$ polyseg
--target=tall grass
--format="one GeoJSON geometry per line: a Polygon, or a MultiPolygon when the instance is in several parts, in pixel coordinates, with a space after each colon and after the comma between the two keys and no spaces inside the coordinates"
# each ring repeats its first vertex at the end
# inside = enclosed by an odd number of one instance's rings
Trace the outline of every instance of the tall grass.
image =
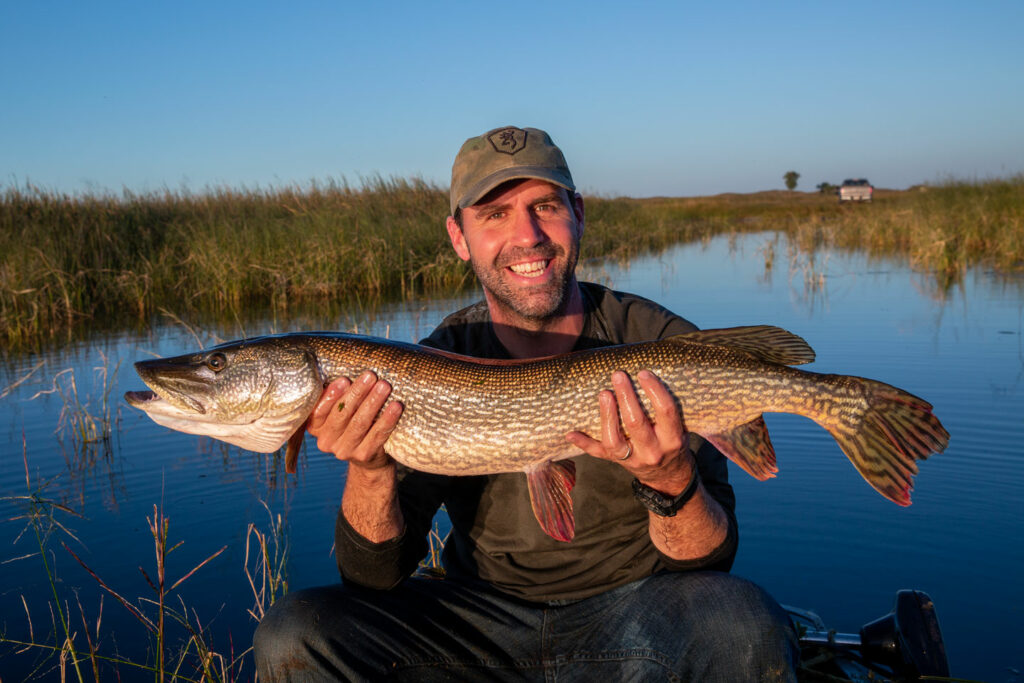
{"type": "Polygon", "coordinates": [[[445,192],[419,180],[377,179],[358,189],[334,182],[300,190],[214,190],[201,194],[166,191],[160,194],[80,197],[43,192],[35,188],[8,188],[0,199],[0,338],[11,346],[29,344],[95,320],[145,318],[161,307],[177,312],[241,310],[249,306],[289,307],[293,302],[326,299],[376,299],[456,286],[466,278],[465,270],[444,242],[440,219],[446,212],[445,192]]]}
{"type": "Polygon", "coordinates": [[[981,263],[999,270],[1019,270],[1024,268],[1024,174],[1008,179],[981,182],[951,181],[937,187],[923,187],[900,194],[864,212],[852,211],[843,214],[842,229],[834,238],[839,246],[862,248],[880,254],[896,252],[906,254],[914,267],[951,273],[961,272],[969,266],[981,263]]]}
{"type": "MultiPolygon", "coordinates": [[[[6,348],[36,345],[57,335],[109,321],[145,320],[161,307],[181,314],[203,312],[230,316],[254,307],[288,311],[291,307],[342,301],[370,302],[452,291],[472,281],[468,270],[451,251],[441,222],[447,212],[447,190],[418,179],[386,179],[377,177],[358,187],[332,181],[297,187],[249,190],[213,189],[198,193],[167,191],[144,194],[72,196],[29,187],[5,189],[0,198],[0,341],[6,348]]],[[[978,182],[952,181],[920,191],[878,191],[872,205],[839,206],[834,196],[788,192],[689,198],[588,198],[583,257],[629,257],[637,253],[717,234],[771,230],[793,233],[809,247],[828,239],[840,247],[904,256],[916,267],[954,274],[980,262],[1001,269],[1020,269],[1024,263],[1024,174],[1007,179],[978,182]]]]}
{"type": "MultiPolygon", "coordinates": [[[[15,540],[15,546],[24,534],[32,534],[36,551],[4,559],[3,563],[38,559],[50,589],[48,628],[40,629],[48,619],[34,616],[25,597],[21,596],[27,633],[15,636],[8,630],[15,614],[5,615],[0,627],[0,657],[20,657],[31,678],[80,681],[135,680],[141,676],[158,681],[182,681],[223,682],[253,679],[252,647],[236,652],[232,643],[226,651],[214,648],[208,624],[204,625],[197,609],[186,604],[176,589],[225,551],[224,545],[174,580],[168,575],[167,558],[185,543],[171,540],[169,519],[161,506],[153,504],[153,514],[145,519],[154,544],[155,572],[138,567],[152,592],[152,596],[127,597],[91,569],[67,543],[83,544],[61,520],[64,516],[81,517],[75,510],[43,495],[51,481],[33,485],[28,472],[27,448],[23,445],[26,495],[5,497],[23,510],[9,521],[24,521],[25,525],[15,540]],[[82,604],[78,589],[58,576],[55,542],[90,575],[102,591],[97,612],[89,612],[82,604]],[[117,636],[103,627],[103,594],[111,596],[138,622],[143,638],[127,637],[119,648],[117,636]]],[[[271,527],[264,532],[254,523],[248,524],[243,571],[252,588],[255,605],[246,612],[258,623],[273,602],[287,592],[287,531],[280,515],[275,518],[267,506],[271,527]],[[254,560],[250,562],[250,541],[254,560]]]]}

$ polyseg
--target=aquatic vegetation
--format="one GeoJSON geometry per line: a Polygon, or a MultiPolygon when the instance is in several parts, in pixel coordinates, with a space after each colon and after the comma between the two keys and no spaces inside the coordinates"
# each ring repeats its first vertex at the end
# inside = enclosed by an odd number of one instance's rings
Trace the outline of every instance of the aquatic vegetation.
{"type": "MultiPolygon", "coordinates": [[[[3,560],[4,563],[39,559],[51,594],[46,606],[51,622],[47,631],[39,631],[24,594],[20,597],[25,613],[26,635],[14,635],[8,621],[0,629],[0,646],[4,646],[3,657],[33,657],[29,678],[58,675],[60,680],[94,680],[119,679],[131,672],[144,672],[158,681],[243,681],[252,677],[251,646],[236,653],[232,643],[226,652],[214,649],[208,625],[202,622],[199,612],[174,593],[181,585],[225,551],[228,546],[222,546],[173,581],[167,574],[167,557],[185,543],[171,540],[169,519],[161,505],[154,504],[152,515],[145,518],[154,544],[155,571],[152,575],[140,566],[139,570],[154,594],[150,597],[127,598],[89,567],[68,543],[85,547],[61,518],[82,516],[75,509],[43,495],[52,480],[33,486],[29,473],[27,448],[23,448],[27,495],[4,498],[19,505],[24,512],[8,521],[24,521],[25,526],[15,543],[31,530],[37,550],[3,560]],[[104,594],[112,596],[142,627],[148,638],[129,640],[133,653],[121,654],[115,637],[103,629],[104,594]],[[96,612],[91,614],[82,604],[79,587],[69,586],[57,573],[56,543],[88,573],[102,590],[96,612]],[[70,601],[78,608],[75,616],[70,601]]],[[[251,522],[248,526],[244,571],[258,602],[247,613],[258,621],[275,598],[288,591],[284,575],[287,558],[287,543],[280,515],[276,519],[264,503],[271,518],[270,531],[264,532],[251,522]],[[249,538],[255,536],[261,558],[252,569],[249,565],[249,538]]]]}
{"type": "Polygon", "coordinates": [[[274,515],[265,502],[261,501],[270,519],[269,530],[265,532],[259,529],[255,523],[249,523],[246,533],[244,570],[255,599],[254,607],[247,611],[257,621],[261,621],[269,607],[280,597],[287,593],[288,585],[286,569],[288,558],[288,536],[281,514],[274,515]],[[250,568],[250,550],[254,538],[256,546],[252,549],[253,565],[250,568]]]}
{"type": "Polygon", "coordinates": [[[72,461],[80,464],[94,460],[97,452],[106,458],[111,455],[112,416],[111,405],[111,394],[119,367],[119,362],[111,369],[105,355],[99,352],[101,364],[93,368],[97,378],[91,386],[99,388],[98,406],[93,406],[93,397],[88,396],[83,400],[79,394],[78,385],[73,368],[67,368],[54,375],[51,389],[37,391],[30,400],[34,399],[44,394],[55,393],[61,398],[62,406],[55,431],[62,442],[66,436],[72,444],[72,461]]]}
{"type": "MultiPolygon", "coordinates": [[[[9,349],[32,347],[102,325],[144,324],[161,308],[191,317],[198,312],[234,318],[251,308],[284,312],[311,305],[366,303],[452,293],[473,282],[471,272],[450,249],[442,221],[448,210],[447,190],[422,180],[375,177],[356,187],[332,180],[307,186],[260,189],[211,188],[200,193],[167,190],[145,194],[66,195],[31,187],[8,187],[0,196],[0,338],[9,349]]],[[[934,271],[949,284],[969,265],[983,263],[1002,270],[1024,269],[1024,174],[1005,179],[949,182],[902,191],[878,190],[872,205],[842,206],[829,194],[780,191],[687,198],[630,198],[588,197],[583,258],[625,258],[722,233],[785,232],[807,249],[823,244],[906,258],[917,268],[934,271]]]]}

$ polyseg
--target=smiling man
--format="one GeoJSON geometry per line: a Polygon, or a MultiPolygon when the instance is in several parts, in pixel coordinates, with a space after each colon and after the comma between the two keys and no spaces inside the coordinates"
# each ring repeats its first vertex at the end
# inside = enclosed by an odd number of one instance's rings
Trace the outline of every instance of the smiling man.
{"type": "MultiPolygon", "coordinates": [[[[783,609],[760,587],[729,573],[738,540],[733,496],[723,455],[684,429],[685,417],[658,377],[645,371],[632,378],[619,371],[609,377],[609,389],[575,409],[601,412],[601,434],[567,433],[565,438],[579,449],[572,499],[578,525],[571,543],[554,539],[534,523],[526,477],[519,473],[466,477],[432,475],[399,467],[387,454],[387,437],[401,418],[402,405],[386,403],[391,387],[371,373],[335,381],[326,390],[307,425],[320,449],[349,464],[334,539],[343,584],[294,592],[275,604],[259,627],[255,641],[257,664],[262,680],[596,680],[681,680],[704,681],[794,680],[795,636],[783,609]],[[411,576],[426,551],[431,519],[443,503],[453,526],[444,551],[445,580],[411,576]]],[[[470,263],[484,291],[484,300],[447,317],[423,343],[462,354],[488,358],[532,358],[613,344],[659,339],[696,330],[692,324],[648,300],[576,280],[575,271],[584,230],[584,207],[562,153],[543,130],[506,126],[467,140],[454,160],[447,232],[457,255],[470,263]]]]}

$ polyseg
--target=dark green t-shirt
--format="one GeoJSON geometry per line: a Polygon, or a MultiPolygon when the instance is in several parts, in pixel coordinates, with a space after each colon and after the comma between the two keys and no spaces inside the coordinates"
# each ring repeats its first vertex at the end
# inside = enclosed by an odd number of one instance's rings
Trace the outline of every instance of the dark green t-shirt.
{"type": "MultiPolygon", "coordinates": [[[[729,534],[721,546],[705,558],[683,562],[664,557],[649,539],[647,510],[633,498],[630,473],[618,465],[582,454],[574,459],[577,477],[572,494],[577,533],[571,543],[556,541],[545,534],[532,514],[525,473],[462,477],[426,474],[400,466],[399,498],[407,528],[400,538],[378,544],[370,542],[353,530],[339,510],[336,537],[338,563],[344,580],[375,588],[390,588],[412,572],[426,551],[425,537],[437,508],[443,503],[453,526],[443,554],[446,568],[451,578],[480,578],[508,593],[533,601],[571,600],[593,595],[661,570],[728,569],[735,555],[737,538],[732,487],[728,483],[725,458],[709,444],[692,437],[704,488],[723,506],[729,518],[729,534]]],[[[659,339],[696,330],[694,325],[648,300],[589,283],[581,283],[585,312],[584,328],[574,350],[659,339]]],[[[486,303],[480,302],[448,316],[422,344],[476,357],[510,358],[493,331],[486,303]]],[[[597,396],[591,405],[580,405],[580,411],[597,410],[597,396]]]]}

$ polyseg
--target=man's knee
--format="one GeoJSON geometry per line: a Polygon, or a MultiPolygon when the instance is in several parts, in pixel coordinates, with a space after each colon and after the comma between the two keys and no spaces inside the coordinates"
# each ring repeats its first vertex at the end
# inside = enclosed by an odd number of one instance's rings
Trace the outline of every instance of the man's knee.
{"type": "Polygon", "coordinates": [[[744,639],[756,634],[767,634],[784,640],[792,630],[789,618],[785,611],[771,595],[758,585],[746,579],[734,575],[709,572],[695,578],[699,584],[699,590],[691,591],[692,599],[698,600],[700,604],[694,607],[720,632],[718,637],[728,637],[731,633],[735,639],[744,639]]]}
{"type": "Polygon", "coordinates": [[[351,622],[351,616],[360,613],[360,609],[350,609],[348,592],[341,585],[305,589],[287,594],[275,602],[268,610],[255,632],[253,644],[257,669],[264,680],[288,680],[297,673],[321,673],[326,662],[339,658],[342,654],[342,643],[352,644],[362,630],[351,622]]]}
{"type": "Polygon", "coordinates": [[[295,661],[304,652],[309,630],[316,621],[316,603],[314,595],[317,589],[290,593],[277,600],[268,610],[255,631],[253,644],[257,664],[262,671],[267,666],[277,669],[280,662],[295,661]]]}
{"type": "Polygon", "coordinates": [[[789,680],[797,649],[796,636],[786,611],[761,587],[741,577],[715,572],[699,572],[690,574],[664,575],[656,578],[658,585],[655,597],[668,613],[673,615],[671,632],[680,638],[682,661],[694,666],[710,679],[716,679],[712,672],[724,666],[736,673],[754,670],[764,672],[767,680],[776,680],[769,672],[781,672],[777,680],[789,680]]]}
{"type": "Polygon", "coordinates": [[[739,663],[761,672],[764,680],[791,680],[794,665],[797,655],[797,639],[791,622],[786,612],[770,594],[758,585],[740,577],[729,575],[728,579],[717,583],[712,593],[717,614],[709,622],[709,636],[739,663]]]}

